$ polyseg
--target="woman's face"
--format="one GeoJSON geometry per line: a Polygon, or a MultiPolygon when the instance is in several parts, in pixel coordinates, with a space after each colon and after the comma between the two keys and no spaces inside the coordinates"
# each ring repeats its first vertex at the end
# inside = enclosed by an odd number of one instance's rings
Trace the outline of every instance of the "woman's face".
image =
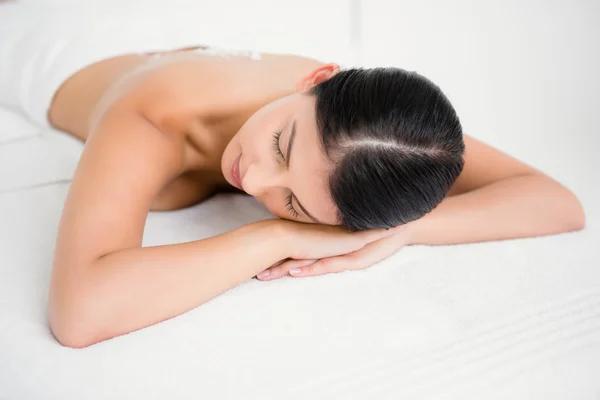
{"type": "Polygon", "coordinates": [[[239,175],[245,192],[253,196],[267,207],[271,213],[281,218],[309,223],[319,223],[331,225],[339,225],[336,215],[336,208],[329,194],[328,182],[329,174],[334,166],[326,157],[320,145],[315,116],[315,97],[304,93],[307,89],[337,73],[340,67],[335,64],[328,64],[313,71],[297,84],[297,93],[281,98],[264,106],[255,113],[246,122],[228,144],[222,156],[221,169],[224,176],[231,185],[235,186],[232,174],[232,166],[240,154],[239,175]]]}

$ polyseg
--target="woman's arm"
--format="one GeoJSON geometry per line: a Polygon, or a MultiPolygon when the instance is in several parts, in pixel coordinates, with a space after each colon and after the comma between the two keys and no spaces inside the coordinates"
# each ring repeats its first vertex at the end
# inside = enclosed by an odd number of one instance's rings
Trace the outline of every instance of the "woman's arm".
{"type": "Polygon", "coordinates": [[[446,199],[430,213],[410,224],[408,238],[409,244],[455,244],[547,235],[583,229],[585,225],[585,217],[581,204],[572,192],[548,176],[484,143],[465,135],[465,167],[446,199]]]}
{"type": "Polygon", "coordinates": [[[61,343],[70,347],[83,347],[149,326],[191,310],[251,278],[269,266],[287,257],[278,222],[274,219],[256,222],[214,237],[185,243],[161,246],[126,249],[113,252],[93,262],[79,278],[79,285],[70,298],[71,305],[64,308],[66,324],[56,332],[61,343]]]}
{"type": "Polygon", "coordinates": [[[298,277],[315,276],[334,272],[365,269],[389,257],[402,249],[405,245],[414,244],[445,245],[545,235],[582,229],[585,224],[585,217],[579,201],[569,190],[551,178],[490,146],[465,135],[465,167],[446,197],[433,211],[422,217],[399,227],[404,227],[391,235],[371,243],[356,251],[339,256],[302,261],[290,260],[266,270],[267,275],[258,274],[257,278],[261,280],[272,280],[290,274],[293,267],[298,270],[291,276],[298,277]],[[309,266],[306,261],[316,261],[309,266]]]}
{"type": "Polygon", "coordinates": [[[260,221],[214,237],[187,243],[147,248],[141,248],[144,225],[151,202],[162,186],[180,174],[183,167],[183,145],[185,138],[175,133],[160,131],[138,108],[134,94],[114,104],[105,114],[88,138],[68,194],[59,227],[50,286],[49,311],[50,328],[59,342],[70,347],[82,347],[154,324],[187,311],[252,277],[269,266],[286,257],[276,220],[260,221]]]}

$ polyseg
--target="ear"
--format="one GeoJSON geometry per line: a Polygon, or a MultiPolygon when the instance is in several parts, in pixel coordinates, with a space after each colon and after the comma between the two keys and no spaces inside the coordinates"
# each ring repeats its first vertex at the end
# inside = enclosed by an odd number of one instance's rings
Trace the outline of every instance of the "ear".
{"type": "Polygon", "coordinates": [[[317,68],[313,70],[302,78],[297,82],[296,89],[298,92],[302,92],[306,91],[324,81],[329,79],[338,73],[341,69],[339,65],[335,63],[328,63],[317,68]]]}

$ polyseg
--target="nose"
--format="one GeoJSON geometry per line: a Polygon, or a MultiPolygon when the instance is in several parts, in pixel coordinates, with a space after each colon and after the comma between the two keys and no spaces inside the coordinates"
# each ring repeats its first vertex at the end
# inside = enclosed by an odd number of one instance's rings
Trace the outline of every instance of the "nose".
{"type": "Polygon", "coordinates": [[[279,188],[284,187],[285,177],[285,170],[281,170],[276,168],[270,168],[262,167],[256,163],[252,163],[248,168],[242,180],[243,187],[246,192],[251,195],[258,198],[264,195],[274,188],[279,188]]]}

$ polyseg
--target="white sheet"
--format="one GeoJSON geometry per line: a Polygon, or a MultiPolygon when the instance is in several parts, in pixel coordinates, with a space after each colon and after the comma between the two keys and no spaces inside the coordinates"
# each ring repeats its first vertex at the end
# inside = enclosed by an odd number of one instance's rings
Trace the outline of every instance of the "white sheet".
{"type": "MultiPolygon", "coordinates": [[[[0,107],[0,399],[313,399],[597,399],[600,395],[600,295],[599,228],[596,220],[588,220],[588,227],[582,232],[537,238],[444,247],[410,246],[369,270],[298,279],[289,277],[269,282],[248,281],[189,312],[156,325],[76,351],[59,345],[48,330],[46,310],[51,263],[59,216],[83,144],[60,132],[36,126],[9,110],[0,107]]],[[[200,205],[176,212],[150,213],[143,238],[145,246],[201,239],[271,216],[261,204],[248,196],[221,194],[200,205]]],[[[242,43],[217,40],[213,44],[249,48],[242,43]]],[[[13,88],[28,90],[26,83],[13,88]]]]}

